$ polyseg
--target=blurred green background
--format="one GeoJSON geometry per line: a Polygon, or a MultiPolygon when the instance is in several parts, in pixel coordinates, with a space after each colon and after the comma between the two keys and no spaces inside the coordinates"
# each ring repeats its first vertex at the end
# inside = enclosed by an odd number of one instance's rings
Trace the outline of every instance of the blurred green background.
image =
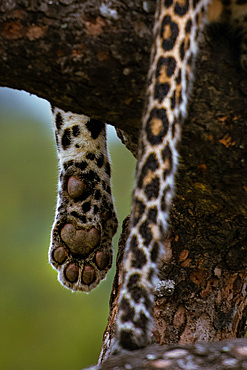
{"type": "MultiPolygon", "coordinates": [[[[71,292],[61,286],[56,279],[56,273],[48,263],[47,255],[51,228],[55,209],[57,172],[56,150],[53,136],[49,104],[45,101],[25,93],[4,88],[0,88],[0,240],[0,366],[0,370],[79,370],[96,362],[100,351],[103,333],[107,322],[109,297],[115,268],[112,269],[106,281],[89,294],[71,292]]],[[[135,162],[132,156],[109,129],[109,148],[111,155],[113,192],[120,225],[123,219],[129,212],[135,162]]],[[[114,239],[115,250],[119,233],[114,239]]]]}

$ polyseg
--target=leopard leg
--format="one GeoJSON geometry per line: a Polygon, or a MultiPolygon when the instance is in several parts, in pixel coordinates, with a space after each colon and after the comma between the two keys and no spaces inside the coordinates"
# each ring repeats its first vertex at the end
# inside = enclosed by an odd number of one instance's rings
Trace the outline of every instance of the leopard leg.
{"type": "Polygon", "coordinates": [[[59,163],[59,171],[58,192],[56,213],[51,235],[51,240],[49,252],[49,261],[58,272],[58,280],[66,287],[74,291],[79,290],[87,292],[94,288],[105,276],[112,264],[112,238],[117,228],[117,221],[111,193],[110,176],[110,166],[107,152],[105,124],[82,115],[73,114],[56,108],[53,111],[54,125],[59,163]]]}
{"type": "Polygon", "coordinates": [[[147,96],[147,105],[144,113],[142,131],[139,143],[138,160],[130,223],[130,231],[123,260],[123,285],[120,293],[119,304],[119,311],[117,320],[118,342],[117,346],[129,350],[133,350],[147,345],[150,338],[153,325],[153,314],[154,288],[157,277],[160,256],[164,247],[163,243],[167,230],[167,223],[174,187],[174,178],[178,161],[177,145],[179,141],[182,122],[186,113],[186,108],[192,76],[192,66],[197,47],[200,31],[203,27],[207,5],[207,0],[187,0],[183,1],[161,0],[157,2],[156,18],[154,30],[155,40],[152,53],[147,96]]]}

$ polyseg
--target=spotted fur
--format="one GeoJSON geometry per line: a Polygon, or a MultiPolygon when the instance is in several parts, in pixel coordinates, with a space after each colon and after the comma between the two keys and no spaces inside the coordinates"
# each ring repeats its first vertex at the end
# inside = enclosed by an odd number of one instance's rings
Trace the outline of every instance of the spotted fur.
{"type": "MultiPolygon", "coordinates": [[[[178,162],[178,147],[182,125],[186,115],[187,103],[193,77],[193,68],[201,33],[207,21],[221,20],[229,24],[240,38],[241,64],[247,71],[247,0],[205,0],[157,0],[154,30],[154,37],[148,81],[147,96],[139,142],[138,158],[130,222],[130,231],[125,250],[123,261],[123,285],[120,293],[117,323],[117,348],[133,350],[147,345],[151,334],[153,322],[152,315],[155,285],[163,242],[167,232],[167,223],[174,190],[174,179],[178,162]]],[[[50,261],[59,272],[59,280],[66,286],[74,290],[90,291],[104,277],[112,262],[111,239],[116,230],[117,223],[110,190],[110,167],[106,150],[104,124],[94,120],[55,109],[55,128],[60,166],[58,202],[50,250],[50,261]]]]}

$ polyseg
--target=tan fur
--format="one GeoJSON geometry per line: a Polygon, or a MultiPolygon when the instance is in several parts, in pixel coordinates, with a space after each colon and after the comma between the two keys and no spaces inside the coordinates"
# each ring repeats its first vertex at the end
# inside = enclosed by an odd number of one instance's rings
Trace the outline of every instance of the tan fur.
{"type": "Polygon", "coordinates": [[[159,134],[163,127],[163,124],[161,120],[156,118],[157,119],[152,119],[151,124],[151,128],[152,134],[156,136],[159,135],[159,134]]]}
{"type": "Polygon", "coordinates": [[[221,0],[212,0],[209,4],[208,8],[207,17],[207,18],[209,22],[213,22],[218,21],[222,13],[223,7],[223,5],[221,0]]]}

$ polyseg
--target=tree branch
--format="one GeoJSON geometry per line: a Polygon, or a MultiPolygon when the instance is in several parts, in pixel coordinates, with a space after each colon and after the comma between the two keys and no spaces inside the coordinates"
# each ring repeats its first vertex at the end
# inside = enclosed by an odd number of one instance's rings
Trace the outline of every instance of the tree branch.
{"type": "Polygon", "coordinates": [[[153,345],[141,350],[135,351],[131,353],[119,355],[115,355],[97,368],[94,366],[87,369],[89,370],[112,370],[116,369],[121,370],[132,369],[139,370],[143,369],[147,370],[162,369],[172,369],[176,370],[181,369],[208,369],[212,370],[221,369],[246,369],[247,363],[247,339],[228,341],[224,341],[220,343],[200,343],[193,345],[183,345],[163,346],[153,345]]]}
{"type": "Polygon", "coordinates": [[[0,85],[28,91],[48,100],[54,105],[63,109],[85,114],[100,119],[109,123],[118,123],[119,128],[124,128],[137,134],[140,123],[150,51],[155,0],[143,1],[139,0],[130,2],[89,0],[80,2],[75,0],[45,1],[39,2],[32,0],[12,0],[3,2],[0,6],[0,85]]]}

